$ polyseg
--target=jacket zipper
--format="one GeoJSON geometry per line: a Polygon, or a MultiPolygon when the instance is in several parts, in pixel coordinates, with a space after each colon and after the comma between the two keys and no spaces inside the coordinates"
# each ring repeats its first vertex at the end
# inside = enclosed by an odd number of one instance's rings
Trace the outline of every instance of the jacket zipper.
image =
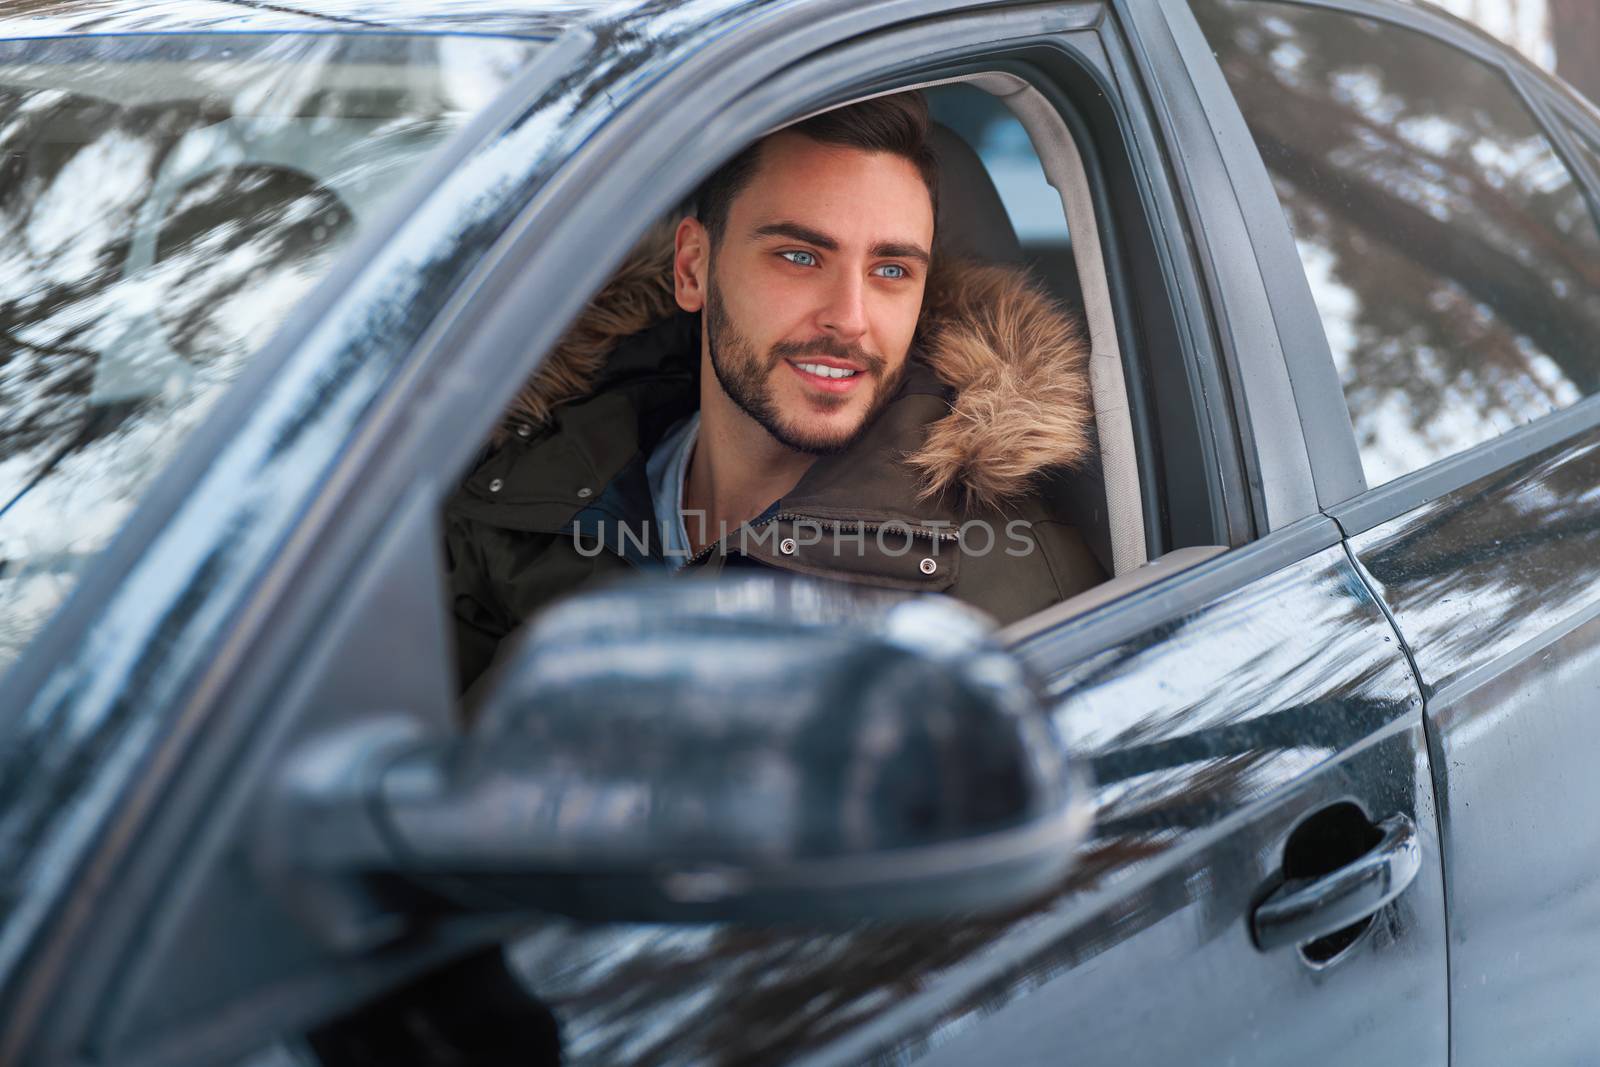
{"type": "MultiPolygon", "coordinates": [[[[908,533],[913,537],[924,537],[934,542],[959,542],[959,534],[953,531],[932,531],[897,522],[847,522],[843,520],[827,520],[801,514],[779,512],[749,528],[758,529],[777,521],[804,521],[830,527],[836,534],[847,526],[854,532],[868,533],[892,528],[908,533]]],[[[707,557],[722,543],[722,538],[709,544],[685,563],[685,567],[696,565],[707,557]]]]}

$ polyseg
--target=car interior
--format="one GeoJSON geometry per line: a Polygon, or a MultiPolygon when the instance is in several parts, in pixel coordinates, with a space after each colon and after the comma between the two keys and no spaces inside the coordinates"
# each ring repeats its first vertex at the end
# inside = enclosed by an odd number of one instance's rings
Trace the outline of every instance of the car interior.
{"type": "Polygon", "coordinates": [[[1067,309],[1081,309],[1091,341],[1090,373],[1100,457],[1100,466],[1077,473],[1058,489],[1071,501],[1078,526],[1109,575],[1124,575],[1145,563],[1145,537],[1137,468],[1133,464],[1133,437],[1107,285],[1084,168],[1071,136],[1050,107],[1023,79],[1003,74],[984,74],[969,82],[944,83],[923,89],[936,124],[933,142],[941,166],[941,197],[936,240],[945,254],[1022,267],[1067,309]],[[987,161],[975,144],[989,153],[987,161]]]}
{"type": "Polygon", "coordinates": [[[1111,580],[1006,629],[1017,638],[1088,611],[1227,551],[1227,545],[1183,546],[1151,558],[1145,523],[1145,496],[1157,488],[1142,486],[1124,361],[1115,324],[1110,279],[1099,235],[1090,180],[1073,134],[1049,100],[1025,79],[1005,72],[989,72],[921,86],[935,121],[934,144],[941,165],[941,198],[936,240],[944,252],[1024,267],[1061,305],[1081,312],[1091,344],[1089,371],[1099,453],[1097,466],[1066,473],[1050,488],[1068,502],[1079,528],[1111,580]]]}

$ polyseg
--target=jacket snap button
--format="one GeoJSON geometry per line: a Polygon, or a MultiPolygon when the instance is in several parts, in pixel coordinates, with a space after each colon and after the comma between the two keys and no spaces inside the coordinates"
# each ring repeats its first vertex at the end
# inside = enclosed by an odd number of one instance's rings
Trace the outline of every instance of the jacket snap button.
{"type": "Polygon", "coordinates": [[[793,538],[783,539],[779,546],[780,553],[786,555],[795,555],[798,546],[796,542],[793,538]]]}
{"type": "Polygon", "coordinates": [[[937,562],[932,558],[923,558],[919,564],[919,568],[924,575],[932,575],[937,569],[937,562]]]}
{"type": "Polygon", "coordinates": [[[593,492],[591,488],[587,487],[582,487],[577,492],[577,496],[580,498],[585,499],[591,496],[593,492]]]}
{"type": "Polygon", "coordinates": [[[499,478],[494,478],[489,484],[488,488],[490,492],[495,493],[499,492],[503,487],[503,480],[499,478]]]}

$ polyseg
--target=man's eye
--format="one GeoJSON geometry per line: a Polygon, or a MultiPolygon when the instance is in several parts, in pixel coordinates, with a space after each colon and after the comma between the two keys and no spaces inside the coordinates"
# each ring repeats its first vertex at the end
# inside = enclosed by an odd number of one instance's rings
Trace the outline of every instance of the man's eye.
{"type": "Polygon", "coordinates": [[[887,264],[880,266],[877,270],[881,276],[893,279],[898,279],[908,277],[908,272],[904,266],[896,264],[887,264]]]}
{"type": "Polygon", "coordinates": [[[802,266],[812,266],[816,264],[816,258],[812,253],[804,251],[786,251],[779,254],[790,261],[802,266]]]}

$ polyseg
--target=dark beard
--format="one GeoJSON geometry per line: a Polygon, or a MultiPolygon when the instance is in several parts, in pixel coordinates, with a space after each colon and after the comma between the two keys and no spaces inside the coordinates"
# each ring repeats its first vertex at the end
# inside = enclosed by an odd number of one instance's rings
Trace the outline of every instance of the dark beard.
{"type": "MultiPolygon", "coordinates": [[[[865,435],[897,390],[908,364],[906,360],[892,377],[885,377],[885,361],[880,357],[825,337],[806,342],[780,342],[773,347],[764,360],[728,317],[722,304],[713,271],[707,287],[706,326],[710,363],[722,389],[738,407],[783,446],[797,452],[819,456],[840,454],[849,450],[865,435]],[[772,372],[784,359],[803,355],[822,355],[858,361],[875,380],[873,401],[857,429],[845,438],[819,439],[785,425],[767,386],[772,372]]],[[[817,398],[823,408],[842,406],[849,398],[828,396],[817,398]]]]}

